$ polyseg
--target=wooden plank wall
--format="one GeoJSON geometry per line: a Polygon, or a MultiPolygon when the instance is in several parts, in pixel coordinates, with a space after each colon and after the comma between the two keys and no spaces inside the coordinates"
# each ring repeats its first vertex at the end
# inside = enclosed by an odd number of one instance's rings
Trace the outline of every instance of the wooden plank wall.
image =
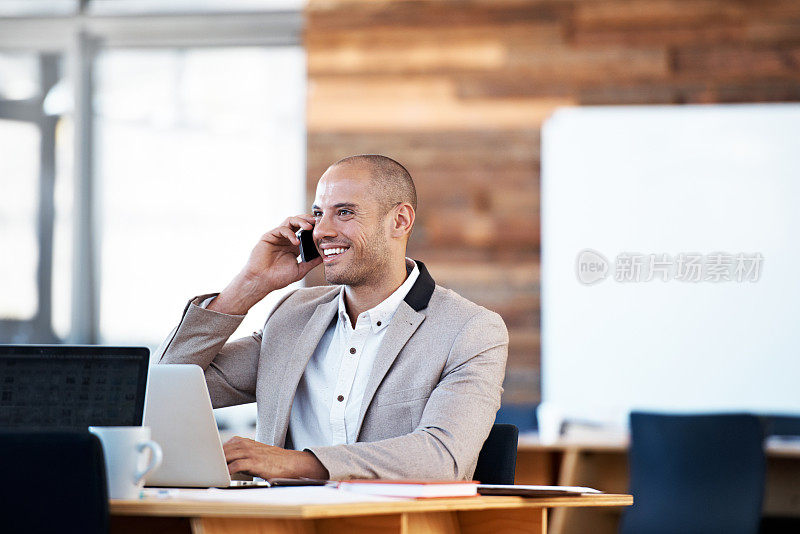
{"type": "Polygon", "coordinates": [[[409,254],[426,262],[437,281],[502,314],[512,337],[504,403],[533,402],[539,400],[539,166],[539,127],[555,107],[563,105],[666,104],[800,100],[800,0],[594,0],[374,1],[310,0],[305,39],[308,55],[308,192],[312,199],[316,180],[331,162],[354,153],[383,153],[405,164],[415,179],[420,198],[418,219],[409,254]]]}

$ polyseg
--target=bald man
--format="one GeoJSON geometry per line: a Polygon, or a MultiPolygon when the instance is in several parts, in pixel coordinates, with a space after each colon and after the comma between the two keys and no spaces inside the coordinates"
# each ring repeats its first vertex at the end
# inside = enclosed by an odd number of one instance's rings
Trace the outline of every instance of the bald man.
{"type": "Polygon", "coordinates": [[[257,401],[258,419],[256,441],[235,436],[223,446],[230,472],[263,477],[306,477],[340,480],[354,478],[471,479],[479,452],[490,430],[500,403],[509,337],[501,317],[436,284],[422,262],[406,258],[406,246],[415,221],[417,198],[412,178],[402,165],[385,156],[365,155],[345,158],[329,167],[319,180],[311,214],[289,217],[280,226],[264,234],[251,253],[247,263],[221,293],[196,297],[190,301],[178,326],[159,349],[161,363],[195,363],[203,368],[214,408],[257,401]],[[299,280],[321,263],[329,286],[297,289],[283,298],[271,312],[262,330],[245,339],[227,341],[250,308],[270,293],[299,280]],[[313,240],[322,257],[299,263],[298,230],[313,230],[313,240]]]}

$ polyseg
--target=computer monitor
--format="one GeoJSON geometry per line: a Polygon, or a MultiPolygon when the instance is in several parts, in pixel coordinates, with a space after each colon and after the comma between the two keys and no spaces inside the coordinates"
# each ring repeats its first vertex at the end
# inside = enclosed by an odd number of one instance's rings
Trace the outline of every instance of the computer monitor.
{"type": "Polygon", "coordinates": [[[142,347],[116,347],[60,345],[0,345],[0,428],[84,429],[89,426],[138,426],[142,424],[149,358],[149,349],[142,347]]]}

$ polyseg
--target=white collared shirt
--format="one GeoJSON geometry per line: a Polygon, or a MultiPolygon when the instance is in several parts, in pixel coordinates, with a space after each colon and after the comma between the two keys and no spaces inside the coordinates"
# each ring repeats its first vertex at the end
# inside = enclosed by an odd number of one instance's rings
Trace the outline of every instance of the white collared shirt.
{"type": "Polygon", "coordinates": [[[358,420],[365,391],[378,350],[394,314],[418,278],[420,270],[414,261],[406,258],[414,266],[403,284],[381,303],[369,310],[360,314],[353,329],[345,307],[344,286],[340,291],[338,299],[339,306],[336,320],[331,322],[316,348],[298,385],[292,406],[290,418],[290,429],[293,446],[297,451],[316,446],[329,446],[356,442],[358,420]]]}

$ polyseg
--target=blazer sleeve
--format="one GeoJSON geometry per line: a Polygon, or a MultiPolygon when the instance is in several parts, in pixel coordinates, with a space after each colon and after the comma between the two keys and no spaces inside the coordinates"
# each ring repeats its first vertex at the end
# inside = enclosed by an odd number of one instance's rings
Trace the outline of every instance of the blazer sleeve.
{"type": "MultiPolygon", "coordinates": [[[[244,315],[229,315],[202,308],[201,304],[205,299],[216,294],[206,294],[191,299],[185,308],[180,322],[156,351],[158,364],[195,364],[203,368],[213,407],[217,408],[246,403],[255,402],[256,378],[263,330],[256,332],[249,336],[229,342],[228,340],[244,319],[244,315]]],[[[282,304],[292,293],[288,293],[278,304],[276,308],[282,304]]]]}
{"type": "Polygon", "coordinates": [[[328,470],[331,479],[338,480],[355,478],[468,479],[472,477],[480,450],[491,429],[500,403],[508,349],[508,334],[504,323],[498,314],[482,308],[466,322],[452,345],[445,370],[426,404],[418,427],[409,434],[383,440],[325,447],[313,447],[309,449],[328,470]]]}

